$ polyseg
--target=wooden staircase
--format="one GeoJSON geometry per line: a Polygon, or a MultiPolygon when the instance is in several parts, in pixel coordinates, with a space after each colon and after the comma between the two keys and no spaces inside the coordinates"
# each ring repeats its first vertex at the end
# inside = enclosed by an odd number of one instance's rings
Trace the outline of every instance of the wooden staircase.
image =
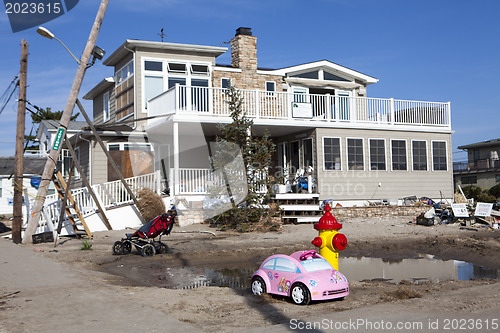
{"type": "Polygon", "coordinates": [[[292,193],[278,194],[278,192],[272,200],[280,206],[282,220],[285,224],[292,223],[313,223],[318,222],[323,213],[324,212],[320,209],[319,198],[319,194],[299,193],[292,193]]]}

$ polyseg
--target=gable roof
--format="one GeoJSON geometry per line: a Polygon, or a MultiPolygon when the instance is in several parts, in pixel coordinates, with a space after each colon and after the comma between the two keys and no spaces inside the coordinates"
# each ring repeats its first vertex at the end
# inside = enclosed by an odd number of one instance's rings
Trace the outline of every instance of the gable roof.
{"type": "Polygon", "coordinates": [[[98,95],[102,92],[109,88],[113,86],[115,82],[114,77],[107,77],[100,82],[95,86],[88,92],[83,96],[83,99],[88,100],[92,100],[98,95]]]}
{"type": "MultiPolygon", "coordinates": [[[[59,127],[59,121],[57,120],[42,120],[38,128],[36,136],[37,139],[40,139],[42,134],[46,128],[48,132],[55,132],[59,127]]],[[[76,133],[80,131],[83,127],[87,126],[87,122],[85,121],[70,121],[67,128],[67,133],[76,133]]]]}
{"type": "MultiPolygon", "coordinates": [[[[24,175],[42,175],[47,159],[42,157],[32,157],[24,156],[24,175]]],[[[0,157],[0,176],[10,176],[14,174],[15,158],[13,157],[0,157]]]]}
{"type": "Polygon", "coordinates": [[[273,70],[266,70],[266,74],[272,74],[277,75],[286,76],[293,73],[316,69],[325,69],[331,72],[336,73],[341,73],[345,75],[361,81],[367,84],[371,84],[375,83],[379,81],[378,79],[335,63],[328,60],[321,60],[319,61],[311,62],[282,68],[273,70]]]}

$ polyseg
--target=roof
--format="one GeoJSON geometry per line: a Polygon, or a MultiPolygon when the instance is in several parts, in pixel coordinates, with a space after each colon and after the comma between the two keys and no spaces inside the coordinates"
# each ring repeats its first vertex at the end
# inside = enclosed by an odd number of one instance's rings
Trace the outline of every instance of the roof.
{"type": "Polygon", "coordinates": [[[500,146],[500,138],[496,139],[494,139],[476,143],[471,144],[462,146],[459,146],[458,149],[467,149],[482,148],[494,146],[500,146]]]}
{"type": "Polygon", "coordinates": [[[87,94],[83,96],[83,99],[88,100],[92,100],[98,95],[110,87],[114,86],[115,81],[113,77],[107,77],[100,82],[90,90],[87,94]]]}
{"type": "MultiPolygon", "coordinates": [[[[41,134],[45,128],[50,132],[55,132],[59,127],[59,121],[57,120],[42,120],[37,131],[37,136],[36,134],[37,139],[41,139],[41,134]]],[[[67,128],[67,132],[70,133],[75,133],[80,131],[83,127],[88,126],[86,121],[70,121],[67,128]]]]}
{"type": "Polygon", "coordinates": [[[225,47],[221,47],[186,44],[159,42],[158,42],[128,39],[107,58],[103,62],[104,65],[109,66],[114,66],[128,54],[131,50],[135,50],[137,48],[146,48],[167,51],[191,53],[204,53],[210,56],[216,57],[226,52],[229,48],[225,47]]]}
{"type": "Polygon", "coordinates": [[[369,84],[375,83],[379,81],[378,79],[335,63],[328,60],[319,60],[321,61],[316,61],[293,66],[286,67],[274,70],[265,70],[270,74],[280,75],[284,76],[288,73],[298,72],[303,70],[312,69],[320,67],[326,68],[331,70],[334,72],[339,72],[345,74],[354,78],[360,80],[369,84]]]}
{"type": "MultiPolygon", "coordinates": [[[[24,175],[42,175],[47,159],[42,157],[32,157],[24,156],[24,175]]],[[[0,176],[10,176],[14,174],[15,158],[13,157],[0,157],[0,176]]]]}

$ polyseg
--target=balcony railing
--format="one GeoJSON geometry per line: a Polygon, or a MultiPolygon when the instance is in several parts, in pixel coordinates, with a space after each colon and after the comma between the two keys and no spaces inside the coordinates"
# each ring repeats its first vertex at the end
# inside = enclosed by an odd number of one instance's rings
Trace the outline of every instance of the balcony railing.
{"type": "Polygon", "coordinates": [[[453,165],[453,170],[456,171],[465,171],[478,170],[499,169],[500,167],[500,160],[498,159],[481,159],[473,162],[454,162],[453,165]]]}
{"type": "MultiPolygon", "coordinates": [[[[247,116],[258,119],[325,122],[362,125],[411,126],[427,126],[451,129],[450,103],[390,99],[313,94],[304,94],[281,92],[270,92],[255,90],[239,90],[242,100],[242,107],[247,116]]],[[[198,87],[177,85],[148,101],[148,116],[154,116],[172,114],[194,114],[202,116],[226,117],[230,115],[227,90],[220,88],[198,87]]]]}

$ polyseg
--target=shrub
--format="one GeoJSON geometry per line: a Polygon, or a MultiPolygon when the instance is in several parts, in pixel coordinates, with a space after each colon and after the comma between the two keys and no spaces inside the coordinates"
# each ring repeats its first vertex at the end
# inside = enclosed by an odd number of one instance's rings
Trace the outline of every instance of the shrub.
{"type": "Polygon", "coordinates": [[[488,194],[489,194],[497,199],[500,198],[500,184],[498,184],[492,187],[488,190],[488,194]]]}

